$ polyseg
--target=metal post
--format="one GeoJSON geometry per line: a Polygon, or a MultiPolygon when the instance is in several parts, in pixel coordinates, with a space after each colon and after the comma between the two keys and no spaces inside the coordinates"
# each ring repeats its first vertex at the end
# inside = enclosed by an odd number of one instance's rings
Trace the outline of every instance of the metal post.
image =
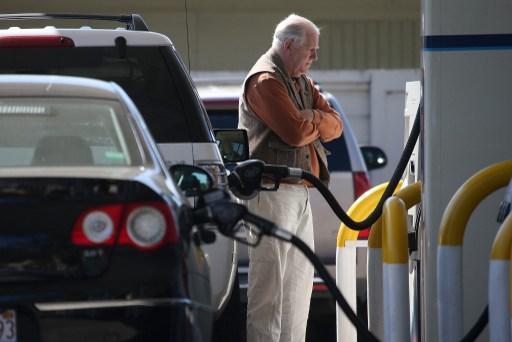
{"type": "Polygon", "coordinates": [[[501,226],[495,238],[492,248],[490,260],[488,298],[489,296],[489,316],[490,342],[511,342],[510,307],[510,261],[512,246],[512,215],[508,216],[501,226]]]}
{"type": "MultiPolygon", "coordinates": [[[[384,335],[383,282],[382,245],[382,218],[379,218],[371,228],[368,240],[368,250],[367,287],[368,309],[368,322],[369,330],[377,336],[382,339],[384,335]]],[[[421,182],[416,182],[397,191],[394,196],[403,200],[406,207],[408,209],[418,204],[421,200],[421,182]]]]}
{"type": "Polygon", "coordinates": [[[410,341],[409,323],[408,268],[408,251],[407,210],[404,201],[394,195],[386,201],[383,209],[382,250],[383,272],[383,293],[384,315],[384,341],[405,342],[410,341]]]}
{"type": "Polygon", "coordinates": [[[382,216],[372,225],[368,239],[367,264],[367,303],[368,327],[371,332],[380,339],[383,339],[384,335],[384,323],[383,314],[384,310],[383,303],[383,276],[382,253],[382,216]]]}
{"type": "Polygon", "coordinates": [[[481,170],[468,179],[455,193],[445,210],[442,219],[438,239],[437,270],[437,279],[438,335],[439,341],[459,341],[463,336],[462,287],[462,247],[465,227],[473,211],[484,198],[498,189],[507,185],[512,175],[512,160],[507,160],[490,166],[481,170]]]}

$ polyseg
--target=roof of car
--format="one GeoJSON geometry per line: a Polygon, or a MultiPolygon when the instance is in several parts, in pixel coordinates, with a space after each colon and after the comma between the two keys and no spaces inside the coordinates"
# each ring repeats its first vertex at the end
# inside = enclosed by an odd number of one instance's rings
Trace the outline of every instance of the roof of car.
{"type": "Polygon", "coordinates": [[[221,86],[215,85],[203,85],[197,87],[198,93],[202,99],[234,99],[234,98],[238,99],[241,92],[241,85],[225,85],[221,86]]]}
{"type": "Polygon", "coordinates": [[[81,77],[46,75],[0,75],[0,96],[54,96],[77,97],[116,99],[118,96],[114,88],[112,83],[99,80],[81,77]]]}
{"type": "Polygon", "coordinates": [[[109,29],[98,29],[89,27],[73,28],[58,28],[51,26],[38,28],[28,28],[12,27],[0,30],[0,47],[2,44],[2,40],[9,38],[33,37],[50,36],[58,36],[70,38],[73,42],[75,47],[98,46],[115,46],[115,39],[121,36],[125,38],[127,45],[148,46],[169,46],[173,44],[167,36],[159,33],[147,31],[134,31],[123,28],[109,29]]]}
{"type": "Polygon", "coordinates": [[[154,169],[146,168],[141,168],[139,164],[135,166],[123,166],[107,167],[103,166],[99,167],[88,166],[72,167],[74,166],[54,167],[34,167],[0,168],[0,178],[38,177],[44,177],[48,178],[57,177],[69,177],[96,178],[119,179],[134,179],[141,176],[143,174],[155,174],[154,169]]]}
{"type": "Polygon", "coordinates": [[[14,20],[18,21],[31,20],[69,20],[69,22],[78,20],[99,21],[104,21],[121,23],[125,25],[127,29],[133,30],[148,31],[148,27],[141,15],[136,13],[128,14],[114,15],[79,13],[6,13],[0,14],[0,20],[6,21],[10,21],[14,20]]]}

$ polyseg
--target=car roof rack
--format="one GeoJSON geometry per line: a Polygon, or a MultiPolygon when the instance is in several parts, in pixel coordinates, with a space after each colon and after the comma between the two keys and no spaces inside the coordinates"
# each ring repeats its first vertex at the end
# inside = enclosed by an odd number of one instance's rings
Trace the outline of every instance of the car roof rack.
{"type": "Polygon", "coordinates": [[[115,21],[125,23],[128,30],[143,31],[149,31],[148,27],[141,15],[137,14],[123,15],[108,15],[86,14],[57,13],[20,13],[18,14],[0,14],[0,20],[28,20],[51,19],[77,19],[96,20],[115,21]]]}

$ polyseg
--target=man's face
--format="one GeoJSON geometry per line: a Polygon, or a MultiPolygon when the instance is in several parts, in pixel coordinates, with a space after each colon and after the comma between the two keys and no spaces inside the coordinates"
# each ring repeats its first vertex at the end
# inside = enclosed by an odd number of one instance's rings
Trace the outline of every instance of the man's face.
{"type": "Polygon", "coordinates": [[[310,68],[312,63],[317,60],[318,56],[317,54],[319,47],[319,39],[318,35],[315,31],[311,30],[306,30],[305,34],[305,38],[302,45],[298,45],[297,43],[291,43],[288,49],[288,60],[287,65],[292,77],[298,77],[303,74],[307,72],[310,68]]]}

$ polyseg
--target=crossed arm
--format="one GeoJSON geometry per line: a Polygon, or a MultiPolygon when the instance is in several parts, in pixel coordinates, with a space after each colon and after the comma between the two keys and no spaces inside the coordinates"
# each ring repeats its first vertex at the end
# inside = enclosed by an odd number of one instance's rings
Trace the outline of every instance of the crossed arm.
{"type": "Polygon", "coordinates": [[[287,144],[293,146],[300,147],[311,143],[318,139],[325,142],[338,138],[342,134],[343,124],[338,113],[332,109],[316,88],[311,84],[311,88],[313,92],[313,109],[299,110],[289,96],[284,84],[272,74],[268,73],[260,73],[252,77],[247,85],[246,92],[246,97],[249,105],[254,113],[273,131],[287,144]]]}

